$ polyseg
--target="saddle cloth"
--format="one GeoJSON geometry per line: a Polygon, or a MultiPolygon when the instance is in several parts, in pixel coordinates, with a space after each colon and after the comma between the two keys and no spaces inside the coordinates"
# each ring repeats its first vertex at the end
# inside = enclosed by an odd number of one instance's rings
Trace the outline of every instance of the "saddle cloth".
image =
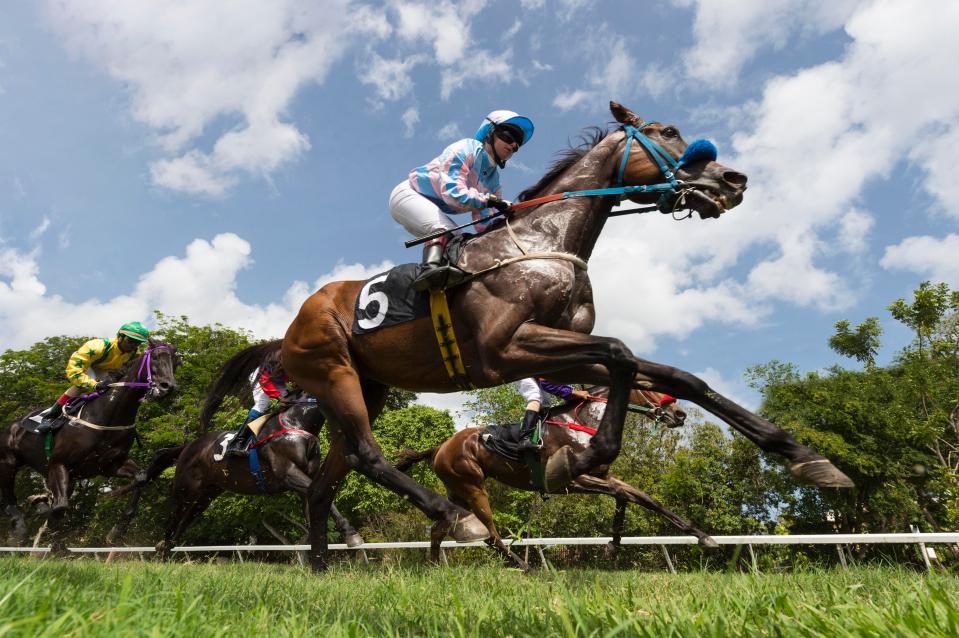
{"type": "MultiPolygon", "coordinates": [[[[388,271],[379,274],[367,280],[357,296],[352,329],[353,334],[361,335],[383,328],[430,316],[429,293],[413,290],[412,283],[420,271],[420,264],[401,264],[388,271]]],[[[453,238],[446,247],[445,253],[447,263],[453,264],[457,263],[463,247],[472,235],[464,234],[453,238]]]]}

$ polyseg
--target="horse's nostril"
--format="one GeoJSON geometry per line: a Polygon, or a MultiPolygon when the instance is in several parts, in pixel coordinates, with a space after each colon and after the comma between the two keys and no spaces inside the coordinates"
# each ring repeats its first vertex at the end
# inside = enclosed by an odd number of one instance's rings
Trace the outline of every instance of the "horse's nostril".
{"type": "Polygon", "coordinates": [[[723,174],[723,180],[728,184],[739,187],[745,187],[747,180],[747,175],[734,171],[725,171],[723,174]]]}

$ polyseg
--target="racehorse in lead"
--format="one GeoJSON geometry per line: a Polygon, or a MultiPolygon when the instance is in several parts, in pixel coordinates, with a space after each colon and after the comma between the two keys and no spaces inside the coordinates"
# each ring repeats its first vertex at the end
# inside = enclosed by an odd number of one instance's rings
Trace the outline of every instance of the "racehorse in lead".
{"type": "MultiPolygon", "coordinates": [[[[620,104],[610,103],[611,112],[621,128],[599,138],[588,148],[572,149],[537,184],[519,197],[530,201],[547,194],[593,191],[594,196],[563,197],[513,213],[505,222],[464,244],[457,266],[476,275],[447,294],[466,378],[474,387],[487,387],[538,374],[556,381],[610,386],[608,404],[597,433],[584,450],[561,449],[547,462],[546,488],[559,492],[575,478],[613,461],[619,453],[628,395],[633,387],[651,388],[700,405],[765,450],[785,456],[796,480],[822,486],[847,487],[853,483],[827,460],[778,427],[727,399],[691,373],[636,357],[621,340],[591,335],[595,316],[586,264],[613,208],[623,194],[640,203],[656,202],[662,211],[691,208],[702,218],[715,218],[741,202],[748,177],[707,157],[683,158],[688,146],[675,126],[647,122],[620,104]]],[[[343,281],[328,284],[308,298],[284,336],[282,356],[284,367],[297,384],[318,398],[334,433],[328,457],[310,489],[311,564],[323,569],[327,552],[326,519],[333,498],[351,467],[406,498],[433,520],[447,522],[456,541],[484,540],[489,534],[475,516],[396,470],[385,459],[371,432],[371,425],[382,409],[390,386],[416,391],[451,392],[460,388],[447,373],[429,317],[353,335],[354,304],[365,282],[343,281]]]]}
{"type": "Polygon", "coordinates": [[[68,500],[77,480],[98,476],[117,477],[133,479],[133,483],[123,492],[131,491],[125,510],[107,538],[108,543],[114,544],[120,541],[136,509],[146,475],[128,455],[136,436],[135,421],[140,404],[143,400],[160,398],[177,389],[174,374],[180,360],[173,346],[151,340],[145,352],[116,371],[110,379],[112,387],[102,395],[94,397],[84,404],[77,415],[64,417],[68,422],[53,435],[36,434],[36,425],[31,419],[39,410],[22,418],[0,435],[0,486],[6,511],[13,521],[13,535],[19,543],[25,540],[27,531],[23,514],[17,506],[14,489],[16,475],[21,467],[28,466],[46,477],[46,486],[49,491],[47,521],[54,551],[65,551],[59,525],[68,506],[68,500]],[[52,435],[49,447],[44,439],[52,435]]]}
{"type": "MultiPolygon", "coordinates": [[[[416,463],[427,460],[446,488],[450,500],[474,513],[491,533],[486,542],[508,561],[525,571],[529,569],[527,563],[507,547],[497,531],[485,486],[486,479],[493,478],[511,487],[524,490],[537,490],[531,467],[527,463],[509,458],[488,448],[483,442],[484,436],[496,436],[483,428],[474,427],[461,430],[436,447],[421,452],[407,451],[402,453],[395,467],[405,472],[416,463]]],[[[567,493],[607,495],[615,499],[617,506],[613,521],[610,550],[617,551],[621,543],[627,504],[634,503],[657,513],[685,533],[695,536],[703,547],[719,547],[709,535],[693,526],[644,492],[608,474],[608,466],[600,466],[591,472],[577,477],[565,488],[567,493]]],[[[537,459],[540,465],[565,445],[577,451],[586,448],[605,409],[607,387],[589,388],[589,398],[583,401],[575,400],[550,408],[543,422],[542,444],[537,459]]],[[[683,426],[686,416],[675,401],[664,403],[664,395],[634,388],[629,398],[628,410],[642,415],[654,423],[674,427],[683,426]]],[[[431,533],[431,561],[438,562],[441,542],[448,532],[448,522],[441,520],[434,523],[431,533]]]]}

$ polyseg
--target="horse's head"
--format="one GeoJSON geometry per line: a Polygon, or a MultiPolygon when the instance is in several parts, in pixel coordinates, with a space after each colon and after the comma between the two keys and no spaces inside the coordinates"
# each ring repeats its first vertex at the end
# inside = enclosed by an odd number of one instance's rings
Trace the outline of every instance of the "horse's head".
{"type": "MultiPolygon", "coordinates": [[[[747,180],[746,175],[715,162],[715,148],[710,142],[698,141],[688,146],[676,127],[653,122],[649,124],[629,109],[615,102],[610,102],[610,110],[616,120],[625,126],[623,132],[617,135],[619,150],[615,153],[617,178],[626,186],[655,184],[667,181],[661,161],[654,157],[656,152],[643,147],[634,136],[629,134],[630,127],[665,151],[679,166],[675,169],[667,159],[666,170],[675,170],[675,176],[680,182],[678,190],[669,193],[661,208],[665,210],[676,208],[690,208],[698,212],[701,218],[716,217],[741,203],[747,180]],[[621,164],[625,154],[626,165],[621,164]]],[[[661,193],[637,193],[629,195],[630,199],[639,203],[651,203],[659,200],[661,193]]]]}
{"type": "Polygon", "coordinates": [[[147,392],[145,398],[158,399],[178,389],[175,378],[175,371],[181,362],[174,346],[164,343],[151,340],[140,358],[140,362],[137,366],[138,381],[148,383],[147,392]]]}
{"type": "Polygon", "coordinates": [[[629,406],[632,411],[639,412],[670,428],[683,426],[687,415],[679,406],[675,398],[665,394],[649,390],[633,389],[629,397],[629,406]]]}

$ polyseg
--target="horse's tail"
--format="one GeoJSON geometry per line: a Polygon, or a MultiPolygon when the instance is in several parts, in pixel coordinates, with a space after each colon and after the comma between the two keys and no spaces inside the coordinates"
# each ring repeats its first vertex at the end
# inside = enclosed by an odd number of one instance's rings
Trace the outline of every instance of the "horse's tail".
{"type": "Polygon", "coordinates": [[[425,451],[419,452],[409,449],[404,450],[399,453],[395,467],[402,472],[406,472],[415,464],[428,459],[432,462],[433,457],[440,446],[436,446],[425,451]]]}
{"type": "Polygon", "coordinates": [[[201,431],[205,432],[210,430],[210,421],[226,396],[235,395],[248,387],[248,377],[267,360],[278,358],[282,342],[278,339],[249,347],[233,355],[221,368],[220,376],[216,379],[208,392],[200,415],[201,431]]]}
{"type": "MultiPolygon", "coordinates": [[[[175,447],[160,449],[155,455],[147,471],[145,480],[138,485],[142,486],[155,480],[166,469],[176,464],[180,455],[187,444],[183,444],[175,447]]],[[[135,481],[134,482],[123,486],[110,492],[109,497],[118,497],[127,494],[139,484],[135,481]]]]}

